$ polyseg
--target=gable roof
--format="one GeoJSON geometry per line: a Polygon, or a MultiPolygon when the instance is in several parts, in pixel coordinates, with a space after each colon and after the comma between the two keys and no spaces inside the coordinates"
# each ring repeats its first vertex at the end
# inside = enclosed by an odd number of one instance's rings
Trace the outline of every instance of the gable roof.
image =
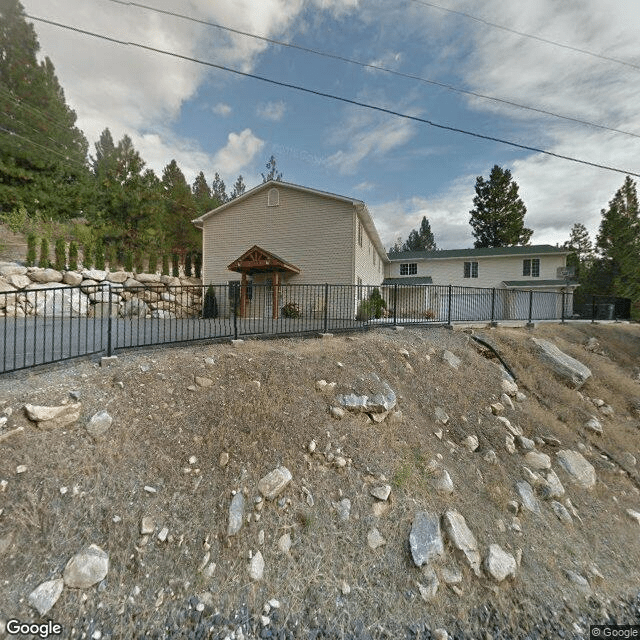
{"type": "Polygon", "coordinates": [[[272,180],[261,184],[246,192],[242,195],[192,220],[193,224],[199,228],[203,228],[204,222],[211,217],[241,204],[246,200],[265,190],[273,188],[285,188],[322,197],[349,204],[353,206],[362,224],[384,262],[389,262],[386,251],[373,221],[364,201],[291,183],[272,180]]]}
{"type": "Polygon", "coordinates": [[[396,253],[389,253],[389,261],[410,260],[423,260],[446,259],[468,257],[489,257],[520,256],[550,254],[560,254],[565,255],[572,252],[569,250],[560,248],[549,245],[532,245],[528,246],[518,246],[491,248],[481,248],[459,249],[427,251],[408,251],[396,253]]]}
{"type": "Polygon", "coordinates": [[[300,269],[296,266],[273,253],[262,248],[257,245],[254,245],[228,266],[227,269],[233,271],[241,272],[245,271],[249,273],[271,271],[285,271],[293,273],[300,273],[300,269]]]}

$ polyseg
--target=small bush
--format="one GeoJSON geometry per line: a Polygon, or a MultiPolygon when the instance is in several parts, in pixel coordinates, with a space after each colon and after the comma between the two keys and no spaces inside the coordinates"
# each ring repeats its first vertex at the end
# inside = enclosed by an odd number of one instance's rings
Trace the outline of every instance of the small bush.
{"type": "Polygon", "coordinates": [[[40,258],[38,264],[39,267],[43,268],[47,268],[50,266],[49,257],[49,243],[47,238],[42,238],[40,248],[40,258]]]}
{"type": "Polygon", "coordinates": [[[101,241],[97,241],[94,246],[94,258],[95,268],[99,270],[105,270],[105,258],[104,247],[101,241]]]}
{"type": "Polygon", "coordinates": [[[83,245],[83,261],[82,263],[84,268],[88,269],[92,268],[93,264],[93,255],[92,246],[90,242],[83,245]]]}
{"type": "Polygon", "coordinates": [[[187,253],[185,257],[185,261],[184,265],[185,275],[187,277],[191,277],[192,275],[192,257],[191,253],[187,253]]]}
{"type": "Polygon", "coordinates": [[[55,269],[59,271],[64,271],[66,264],[66,246],[64,238],[58,238],[55,243],[55,269]]]}
{"type": "Polygon", "coordinates": [[[35,234],[32,233],[28,235],[27,242],[27,251],[26,262],[27,266],[35,266],[36,260],[36,248],[37,240],[35,234]]]}
{"type": "Polygon", "coordinates": [[[218,318],[218,308],[217,301],[214,288],[210,284],[206,291],[204,299],[202,315],[203,318],[218,318]]]}
{"type": "Polygon", "coordinates": [[[431,320],[435,319],[436,315],[434,311],[431,309],[424,311],[422,315],[425,319],[430,320],[431,320]]]}
{"type": "Polygon", "coordinates": [[[196,253],[194,257],[194,261],[195,277],[199,279],[201,278],[202,262],[202,256],[200,253],[196,253]]]}
{"type": "Polygon", "coordinates": [[[360,302],[356,316],[356,320],[363,321],[370,320],[373,316],[373,311],[371,301],[367,299],[360,302]]]}
{"type": "Polygon", "coordinates": [[[78,246],[75,241],[71,241],[69,246],[68,255],[68,262],[69,270],[74,271],[78,270],[78,246]]]}
{"type": "Polygon", "coordinates": [[[371,292],[369,298],[370,305],[372,314],[376,319],[380,319],[383,315],[384,311],[387,306],[386,301],[382,297],[378,288],[376,286],[371,292]]]}
{"type": "Polygon", "coordinates": [[[133,251],[129,250],[128,249],[125,253],[125,271],[132,272],[133,272],[133,251]]]}
{"type": "Polygon", "coordinates": [[[301,312],[300,308],[298,304],[294,302],[289,302],[282,307],[281,312],[282,317],[287,318],[301,318],[301,312]]]}
{"type": "Polygon", "coordinates": [[[153,251],[149,253],[148,260],[148,273],[155,274],[157,270],[158,260],[157,252],[153,251]]]}
{"type": "Polygon", "coordinates": [[[110,271],[115,271],[117,268],[118,259],[117,258],[117,251],[115,245],[112,243],[107,246],[106,253],[106,260],[108,263],[110,271]]]}
{"type": "Polygon", "coordinates": [[[172,275],[175,277],[179,277],[179,258],[178,254],[174,253],[173,255],[172,253],[172,275]]]}
{"type": "Polygon", "coordinates": [[[163,254],[162,259],[162,263],[161,274],[167,276],[169,275],[169,258],[167,254],[163,254]]]}
{"type": "Polygon", "coordinates": [[[142,250],[138,249],[135,252],[135,269],[136,273],[144,273],[144,258],[142,250]]]}

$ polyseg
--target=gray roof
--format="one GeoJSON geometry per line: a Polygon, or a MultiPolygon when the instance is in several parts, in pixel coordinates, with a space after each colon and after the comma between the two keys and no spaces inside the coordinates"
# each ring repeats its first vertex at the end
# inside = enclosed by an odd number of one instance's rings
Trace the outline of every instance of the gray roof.
{"type": "Polygon", "coordinates": [[[459,249],[427,251],[408,251],[388,254],[390,260],[395,261],[401,261],[423,259],[440,259],[470,257],[488,257],[520,255],[565,254],[570,254],[569,250],[548,245],[532,245],[528,246],[518,246],[491,248],[481,248],[459,249]]]}
{"type": "Polygon", "coordinates": [[[432,277],[398,277],[396,278],[385,278],[382,283],[383,286],[393,285],[397,284],[404,285],[421,285],[432,284],[432,277]]]}
{"type": "Polygon", "coordinates": [[[563,279],[552,279],[548,280],[533,279],[529,280],[507,281],[502,282],[506,287],[523,288],[545,287],[556,286],[560,287],[571,286],[578,286],[578,283],[574,281],[567,281],[563,279]]]}

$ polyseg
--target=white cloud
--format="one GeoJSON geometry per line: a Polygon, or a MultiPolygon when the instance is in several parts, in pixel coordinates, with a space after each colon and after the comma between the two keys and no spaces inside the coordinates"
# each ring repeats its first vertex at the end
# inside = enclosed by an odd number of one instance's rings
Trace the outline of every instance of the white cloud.
{"type": "Polygon", "coordinates": [[[256,114],[263,119],[275,122],[281,121],[286,111],[286,106],[284,101],[273,102],[259,103],[256,108],[256,114]]]}
{"type": "Polygon", "coordinates": [[[230,105],[223,103],[218,103],[212,107],[212,112],[223,117],[226,117],[230,115],[232,111],[232,109],[230,105]]]}
{"type": "Polygon", "coordinates": [[[372,182],[367,181],[363,181],[354,186],[352,190],[357,191],[363,192],[364,191],[369,191],[375,188],[376,184],[372,182]]]}
{"type": "MultiPolygon", "coordinates": [[[[368,62],[367,64],[373,67],[377,67],[394,70],[397,70],[402,60],[402,52],[387,51],[381,56],[368,62]]],[[[373,73],[378,71],[367,66],[366,71],[373,73]]]]}
{"type": "Polygon", "coordinates": [[[228,141],[225,147],[219,150],[214,157],[214,165],[219,168],[219,172],[227,176],[235,175],[239,171],[250,163],[258,152],[264,147],[264,141],[255,136],[250,129],[246,129],[238,134],[233,132],[228,135],[228,141]]]}

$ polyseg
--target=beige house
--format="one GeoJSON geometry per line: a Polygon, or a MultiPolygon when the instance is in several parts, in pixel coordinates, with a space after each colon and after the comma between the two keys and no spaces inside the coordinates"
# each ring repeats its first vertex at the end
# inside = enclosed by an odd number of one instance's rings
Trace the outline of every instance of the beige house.
{"type": "MultiPolygon", "coordinates": [[[[366,206],[362,201],[283,182],[271,181],[258,186],[239,197],[197,218],[193,223],[203,231],[202,279],[205,284],[239,283],[241,316],[278,316],[278,311],[287,301],[287,285],[378,285],[382,282],[389,259],[366,206]]],[[[344,309],[344,300],[335,301],[344,309]]],[[[299,298],[302,290],[297,286],[296,294],[299,298]]],[[[314,304],[310,291],[309,304],[314,304]]]]}

